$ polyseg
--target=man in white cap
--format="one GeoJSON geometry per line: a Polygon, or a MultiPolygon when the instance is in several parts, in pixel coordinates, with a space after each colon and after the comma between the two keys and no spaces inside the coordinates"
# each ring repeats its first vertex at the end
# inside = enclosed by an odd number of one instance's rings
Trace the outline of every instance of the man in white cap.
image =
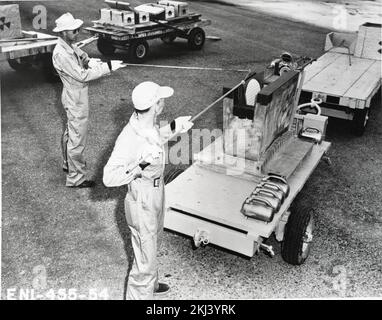
{"type": "Polygon", "coordinates": [[[164,106],[164,99],[173,95],[173,89],[169,87],[162,87],[153,82],[147,81],[135,87],[132,93],[132,101],[134,105],[134,111],[128,123],[117,138],[113,151],[104,169],[103,181],[106,186],[110,187],[128,185],[128,190],[125,200],[125,208],[126,218],[131,234],[132,245],[134,253],[134,261],[129,275],[127,287],[127,299],[153,299],[153,294],[166,293],[169,289],[168,285],[158,282],[157,252],[161,234],[163,230],[164,214],[164,188],[163,175],[165,163],[164,143],[177,134],[187,132],[193,124],[190,120],[191,116],[179,117],[166,126],[161,128],[156,125],[157,117],[162,111],[164,106]]]}
{"type": "Polygon", "coordinates": [[[62,103],[67,115],[68,122],[62,138],[63,162],[63,170],[67,173],[66,186],[71,187],[86,188],[95,186],[94,181],[88,180],[86,176],[87,173],[86,162],[84,158],[84,151],[86,143],[89,111],[88,100],[88,82],[107,74],[124,66],[120,61],[112,61],[105,64],[98,59],[92,59],[83,51],[75,45],[83,21],[79,19],[74,19],[71,13],[65,13],[55,21],[57,26],[52,30],[61,35],[53,52],[52,58],[54,67],[55,67],[63,83],[62,103]]]}

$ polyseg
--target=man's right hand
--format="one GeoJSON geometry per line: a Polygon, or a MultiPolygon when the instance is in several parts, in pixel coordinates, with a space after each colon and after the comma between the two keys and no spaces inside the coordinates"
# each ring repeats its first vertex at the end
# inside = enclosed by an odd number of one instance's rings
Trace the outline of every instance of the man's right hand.
{"type": "Polygon", "coordinates": [[[111,65],[111,70],[114,71],[115,71],[121,68],[126,67],[126,63],[125,63],[121,60],[112,60],[110,61],[111,65]]]}
{"type": "Polygon", "coordinates": [[[192,117],[190,116],[183,116],[175,119],[175,124],[176,124],[175,128],[175,132],[180,133],[184,133],[191,129],[193,125],[193,122],[190,121],[192,117]]]}

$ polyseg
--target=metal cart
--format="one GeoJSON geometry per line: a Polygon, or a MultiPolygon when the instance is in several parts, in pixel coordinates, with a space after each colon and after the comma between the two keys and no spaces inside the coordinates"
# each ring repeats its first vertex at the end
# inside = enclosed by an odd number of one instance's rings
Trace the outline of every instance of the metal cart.
{"type": "Polygon", "coordinates": [[[297,106],[300,76],[302,72],[290,71],[270,82],[262,76],[265,85],[257,95],[255,105],[248,105],[240,96],[240,92],[244,90],[245,86],[239,88],[223,100],[223,113],[224,129],[223,134],[201,152],[194,155],[195,162],[184,172],[180,169],[172,171],[165,177],[166,189],[166,205],[165,228],[192,237],[196,247],[212,244],[252,258],[261,248],[273,256],[274,252],[272,246],[265,244],[265,240],[275,233],[275,238],[282,243],[282,258],[289,263],[296,265],[302,264],[308,256],[313,236],[313,208],[298,207],[294,201],[306,182],[330,147],[330,142],[324,141],[327,117],[320,115],[319,101],[312,101],[309,107],[316,106],[317,114],[309,114],[302,112],[304,106],[297,106]],[[260,154],[259,158],[255,159],[247,152],[234,154],[227,147],[226,139],[230,121],[235,114],[246,118],[254,124],[258,120],[265,133],[274,121],[271,115],[277,106],[287,114],[291,114],[290,122],[286,131],[281,132],[260,154]],[[251,197],[257,188],[265,185],[270,181],[279,186],[269,193],[270,197],[258,197],[263,199],[252,203],[251,197]],[[245,205],[252,205],[260,211],[253,214],[244,213],[245,205]],[[278,207],[272,205],[271,200],[278,201],[276,195],[284,192],[284,196],[278,207]]]}
{"type": "Polygon", "coordinates": [[[142,61],[147,57],[149,50],[148,40],[160,38],[164,43],[172,43],[177,37],[187,39],[189,48],[193,50],[200,50],[204,45],[206,36],[202,27],[212,24],[210,20],[201,19],[201,14],[191,13],[185,16],[177,17],[159,21],[152,21],[145,23],[128,26],[120,27],[95,21],[93,21],[94,25],[85,29],[94,35],[98,35],[97,47],[100,52],[105,55],[110,55],[114,53],[116,49],[128,50],[129,58],[133,61],[138,62],[142,61]]]}

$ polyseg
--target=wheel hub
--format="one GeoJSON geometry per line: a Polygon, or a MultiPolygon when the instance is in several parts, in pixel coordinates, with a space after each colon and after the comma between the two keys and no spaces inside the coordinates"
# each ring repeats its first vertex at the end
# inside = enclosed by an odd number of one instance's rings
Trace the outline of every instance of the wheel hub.
{"type": "Polygon", "coordinates": [[[139,44],[141,45],[138,45],[136,50],[136,54],[138,58],[141,58],[145,56],[146,50],[145,46],[143,44],[139,44]]]}

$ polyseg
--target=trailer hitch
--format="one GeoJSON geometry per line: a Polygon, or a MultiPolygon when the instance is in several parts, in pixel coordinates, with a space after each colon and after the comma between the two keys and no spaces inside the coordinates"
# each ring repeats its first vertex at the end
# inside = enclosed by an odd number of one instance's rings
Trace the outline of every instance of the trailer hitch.
{"type": "Polygon", "coordinates": [[[259,248],[265,249],[264,250],[268,253],[269,253],[272,258],[275,256],[275,253],[272,246],[271,245],[267,245],[263,243],[259,243],[259,248]]]}
{"type": "Polygon", "coordinates": [[[195,247],[205,246],[209,244],[209,232],[205,230],[197,229],[197,230],[194,235],[193,239],[194,241],[195,247]]]}

